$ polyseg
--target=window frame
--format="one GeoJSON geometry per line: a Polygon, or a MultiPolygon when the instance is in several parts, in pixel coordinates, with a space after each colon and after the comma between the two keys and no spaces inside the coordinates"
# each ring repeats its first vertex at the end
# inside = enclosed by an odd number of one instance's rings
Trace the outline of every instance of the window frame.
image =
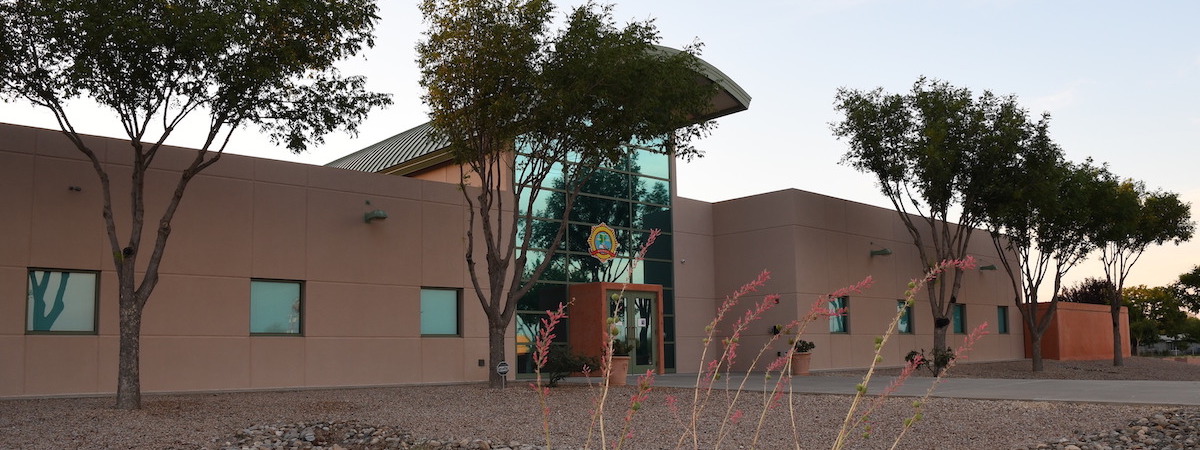
{"type": "Polygon", "coordinates": [[[829,321],[829,334],[849,334],[849,296],[842,296],[831,299],[828,304],[828,311],[830,312],[829,321]],[[844,309],[843,315],[833,315],[837,309],[844,309]],[[841,330],[834,330],[836,323],[840,323],[841,330]]]}
{"type": "Polygon", "coordinates": [[[997,330],[998,334],[1010,334],[1010,324],[1008,306],[1001,305],[997,307],[997,330]]]}
{"type": "Polygon", "coordinates": [[[897,311],[904,310],[904,314],[902,315],[897,323],[897,333],[908,335],[915,334],[915,325],[912,305],[908,305],[906,300],[897,300],[897,311]],[[907,319],[908,329],[906,332],[900,328],[901,321],[903,321],[907,319]]]}
{"type": "Polygon", "coordinates": [[[36,267],[26,267],[26,296],[24,316],[24,327],[26,335],[77,335],[81,336],[98,335],[99,322],[101,271],[95,270],[36,267]],[[94,280],[92,292],[92,316],[91,329],[86,331],[78,330],[31,330],[30,315],[32,311],[32,287],[29,283],[29,277],[32,272],[67,273],[89,274],[94,276],[94,280]]]}
{"type": "Polygon", "coordinates": [[[440,337],[463,337],[463,288],[453,287],[445,287],[423,286],[419,290],[418,315],[420,336],[437,338],[440,337]],[[455,293],[455,333],[451,334],[433,333],[426,333],[424,323],[424,318],[421,312],[424,306],[425,299],[424,294],[427,291],[450,291],[455,293]]]}
{"type": "Polygon", "coordinates": [[[301,337],[305,336],[306,282],[301,280],[264,278],[250,278],[251,291],[248,306],[249,306],[248,317],[248,331],[250,336],[264,336],[301,337]],[[253,316],[254,306],[253,285],[257,282],[262,283],[297,284],[299,287],[299,305],[297,309],[298,319],[297,331],[295,333],[289,332],[259,332],[253,331],[253,316]]]}
{"type": "Polygon", "coordinates": [[[966,334],[967,326],[966,327],[967,317],[966,304],[954,303],[951,306],[951,331],[955,334],[966,334]]]}

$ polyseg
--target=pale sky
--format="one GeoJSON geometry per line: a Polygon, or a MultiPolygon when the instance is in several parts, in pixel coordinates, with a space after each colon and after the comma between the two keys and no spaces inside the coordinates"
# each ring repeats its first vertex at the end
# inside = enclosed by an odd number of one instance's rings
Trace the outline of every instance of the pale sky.
{"type": "MultiPolygon", "coordinates": [[[[1072,161],[1088,158],[1109,163],[1114,174],[1144,181],[1150,188],[1178,192],[1193,205],[1193,217],[1200,218],[1200,27],[1200,3],[1192,0],[1132,2],[1094,1],[923,1],[629,0],[616,4],[614,14],[620,22],[656,18],[665,46],[680,47],[698,39],[705,44],[702,57],[732,78],[754,98],[748,111],[719,119],[719,129],[698,145],[708,156],[678,166],[679,195],[713,202],[782,189],[794,188],[890,208],[871,177],[838,164],[847,146],[833,137],[828,124],[837,119],[832,103],[838,87],[905,91],[922,75],[974,90],[1013,95],[1034,114],[1051,113],[1051,134],[1072,161]]],[[[376,47],[362,57],[342,65],[343,73],[368,75],[370,89],[393,94],[394,106],[371,114],[358,137],[328,135],[326,144],[303,155],[292,155],[249,128],[236,133],[229,152],[321,165],[427,121],[426,110],[420,99],[414,47],[424,29],[415,1],[382,1],[376,47]]],[[[1164,285],[1200,262],[1199,240],[1183,245],[1149,249],[1133,271],[1128,284],[1164,285]]],[[[81,132],[119,137],[121,127],[108,115],[77,101],[71,112],[81,132]]],[[[0,122],[56,128],[50,116],[20,104],[0,104],[0,122]]],[[[1097,262],[1075,267],[1067,280],[1104,275],[1097,262]]],[[[169,143],[190,147],[200,144],[198,133],[181,133],[169,143]]],[[[581,2],[559,3],[561,9],[581,2]]]]}

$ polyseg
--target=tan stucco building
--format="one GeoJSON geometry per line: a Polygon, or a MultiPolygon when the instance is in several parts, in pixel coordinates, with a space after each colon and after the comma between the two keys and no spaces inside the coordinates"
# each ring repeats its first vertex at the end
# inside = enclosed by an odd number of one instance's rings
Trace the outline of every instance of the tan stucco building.
{"type": "MultiPolygon", "coordinates": [[[[142,386],[146,392],[262,389],[482,381],[488,377],[485,319],[472,291],[463,258],[466,212],[459,186],[448,182],[228,155],[193,181],[176,216],[158,284],[145,310],[142,337],[142,386]],[[386,219],[364,220],[374,210],[386,211],[386,219]]],[[[742,341],[747,349],[769,336],[771,326],[803,315],[817,296],[873,275],[876,286],[847,300],[848,315],[837,323],[815,323],[805,337],[815,342],[813,369],[861,367],[870,363],[873,338],[882,332],[895,311],[906,281],[919,275],[914,248],[895,211],[791,189],[712,204],[678,197],[673,190],[674,160],[645,161],[620,171],[656,189],[630,190],[630,237],[636,239],[638,227],[667,227],[666,240],[634,282],[663,286],[664,306],[654,315],[659,328],[648,333],[662,348],[651,357],[666,371],[696,372],[703,331],[724,296],[766,268],[773,275],[763,293],[781,293],[782,303],[742,341]]],[[[0,397],[112,393],[116,388],[118,341],[116,280],[102,222],[99,184],[89,162],[57,131],[0,124],[0,368],[0,397]]],[[[969,330],[986,321],[994,332],[977,345],[970,361],[1009,360],[1024,357],[1019,318],[1003,271],[976,271],[966,274],[955,328],[969,330]]],[[[900,365],[906,352],[931,346],[933,325],[928,305],[921,300],[913,309],[909,330],[889,345],[883,365],[900,365]]],[[[159,155],[148,183],[148,218],[157,217],[165,203],[172,171],[182,167],[189,149],[170,149],[159,155]]],[[[113,175],[119,227],[128,163],[122,141],[89,137],[113,175]]],[[[591,282],[569,261],[566,274],[543,290],[542,299],[553,299],[554,288],[591,282]]],[[[510,334],[509,361],[521,362],[529,331],[518,321],[510,334]]],[[[996,262],[995,251],[986,239],[976,239],[971,251],[984,265],[996,262]]]]}

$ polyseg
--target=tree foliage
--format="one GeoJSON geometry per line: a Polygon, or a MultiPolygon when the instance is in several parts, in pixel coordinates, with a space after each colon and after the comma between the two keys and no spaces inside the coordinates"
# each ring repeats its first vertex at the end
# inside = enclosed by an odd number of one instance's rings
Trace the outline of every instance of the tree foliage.
{"type": "Polygon", "coordinates": [[[191,179],[219,160],[234,131],[252,123],[295,153],[303,150],[337,128],[352,132],[370,109],[390,103],[388,96],[366,92],[364,78],[342,76],[332,65],[374,43],[371,33],[377,18],[374,2],[359,0],[333,2],[311,1],[212,0],[150,1],[114,0],[4,0],[0,2],[0,95],[6,100],[29,101],[52,112],[64,134],[91,163],[101,182],[104,220],[118,280],[121,336],[117,402],[119,408],[140,408],[138,360],[141,313],[158,280],[158,270],[171,229],[170,224],[191,179]],[[128,142],[124,161],[131,164],[127,230],[122,237],[118,232],[109,172],[94,148],[76,132],[69,103],[79,98],[89,98],[118,117],[128,142]],[[154,245],[147,256],[141,250],[146,201],[145,180],[165,141],[188,117],[203,115],[207,133],[185,167],[167,167],[178,174],[170,199],[153,228],[154,245]],[[145,266],[136,265],[145,256],[145,266]]]}
{"type": "Polygon", "coordinates": [[[1113,297],[1115,288],[1107,279],[1091,277],[1083,280],[1075,285],[1064,288],[1059,295],[1060,301],[1075,303],[1079,303],[1103,305],[1108,305],[1113,297]]]}
{"type": "Polygon", "coordinates": [[[1062,152],[1049,140],[1046,126],[1047,116],[1032,126],[1027,146],[1014,161],[1014,165],[1005,170],[1007,182],[995,184],[981,200],[989,231],[1002,264],[1011,281],[1015,299],[1031,337],[1033,351],[1031,361],[1035,372],[1043,369],[1040,341],[1055,314],[1063,277],[1096,247],[1089,237],[1105,219],[1095,213],[1097,204],[1104,200],[1103,181],[1112,177],[1104,167],[1093,165],[1090,160],[1081,164],[1071,164],[1062,160],[1062,152]],[[1049,306],[1039,315],[1039,292],[1048,275],[1052,284],[1049,306]]]}
{"type": "MultiPolygon", "coordinates": [[[[562,240],[575,195],[601,162],[616,162],[624,153],[624,143],[670,138],[666,151],[681,157],[699,154],[690,142],[708,132],[714,124],[701,118],[709,109],[716,86],[698,81],[698,44],[677,52],[656,46],[660,38],[652,21],[632,22],[620,28],[612,18],[611,7],[587,3],[568,12],[564,28],[550,32],[553,8],[548,0],[424,0],[421,9],[429,27],[416,49],[434,132],[445,139],[464,173],[464,196],[468,204],[470,225],[466,258],[474,289],[489,321],[489,357],[493,365],[504,359],[504,338],[517,304],[555,258],[548,256],[530,272],[524,271],[528,254],[517,242],[528,242],[534,227],[525,227],[518,237],[519,224],[531,215],[546,177],[570,157],[579,164],[569,164],[563,217],[548,249],[555,249],[562,240]],[[484,267],[477,267],[482,252],[484,267]],[[485,248],[477,253],[477,240],[485,248]]],[[[503,379],[493,374],[490,384],[499,387],[503,379]]]]}
{"type": "Polygon", "coordinates": [[[1152,343],[1160,341],[1160,336],[1165,336],[1173,340],[1187,332],[1187,320],[1188,316],[1183,310],[1179,299],[1168,287],[1148,287],[1143,285],[1125,288],[1123,294],[1124,302],[1128,309],[1130,328],[1132,334],[1131,338],[1140,343],[1152,343]]]}
{"type": "Polygon", "coordinates": [[[1123,365],[1122,346],[1119,330],[1119,308],[1123,304],[1124,284],[1133,267],[1149,245],[1161,245],[1168,242],[1178,244],[1190,239],[1195,228],[1190,215],[1190,204],[1181,201],[1177,193],[1147,190],[1143,183],[1129,180],[1119,182],[1112,180],[1107,183],[1106,200],[1097,205],[1097,213],[1106,219],[1094,232],[1090,238],[1102,248],[1101,258],[1107,279],[1115,288],[1116,295],[1109,301],[1113,330],[1114,367],[1123,365]]]}
{"type": "MultiPolygon", "coordinates": [[[[988,92],[975,96],[970,90],[922,78],[905,94],[889,94],[880,89],[869,91],[839,89],[834,106],[844,118],[832,124],[834,135],[848,142],[850,148],[841,161],[860,171],[875,175],[881,191],[889,198],[909,232],[918,251],[922,270],[937,261],[966,258],[972,232],[985,222],[984,201],[1007,189],[996,185],[1009,182],[1006,170],[1019,163],[1019,155],[1032,149],[1044,132],[1044,123],[1031,125],[1027,114],[1011,96],[1000,97],[988,92]]],[[[948,324],[949,311],[962,283],[963,270],[956,269],[942,275],[941,282],[928,285],[930,304],[936,324],[948,324]]],[[[945,349],[946,325],[935,327],[934,350],[945,349]]],[[[1049,139],[1042,139],[1043,150],[1051,150],[1049,139]]]]}
{"type": "Polygon", "coordinates": [[[1194,314],[1200,314],[1200,266],[1195,266],[1192,270],[1180,275],[1177,282],[1172,284],[1171,288],[1180,299],[1185,308],[1194,314]]]}

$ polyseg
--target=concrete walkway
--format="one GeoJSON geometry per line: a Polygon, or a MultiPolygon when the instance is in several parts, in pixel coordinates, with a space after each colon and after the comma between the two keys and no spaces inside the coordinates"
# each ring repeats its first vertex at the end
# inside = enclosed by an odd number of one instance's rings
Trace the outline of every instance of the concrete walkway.
{"type": "MultiPolygon", "coordinates": [[[[1050,401],[1200,406],[1200,382],[1160,381],[1145,381],[1002,379],[951,378],[940,381],[933,393],[934,397],[1005,400],[1050,401]]],[[[821,394],[854,394],[856,385],[862,380],[857,377],[831,376],[793,377],[792,382],[794,392],[821,394]]],[[[923,396],[935,379],[923,377],[911,377],[891,395],[913,397],[923,396]]],[[[667,374],[656,376],[654,385],[664,387],[693,388],[696,384],[696,374],[667,374]]],[[[895,378],[876,376],[869,385],[868,393],[877,394],[886,388],[895,378]]],[[[751,391],[761,391],[765,382],[761,374],[751,374],[744,389],[751,391]]],[[[736,389],[744,376],[735,375],[728,380],[728,386],[736,389]]],[[[715,386],[725,388],[726,380],[719,380],[715,386]]],[[[632,375],[629,383],[635,382],[632,375]]]]}

